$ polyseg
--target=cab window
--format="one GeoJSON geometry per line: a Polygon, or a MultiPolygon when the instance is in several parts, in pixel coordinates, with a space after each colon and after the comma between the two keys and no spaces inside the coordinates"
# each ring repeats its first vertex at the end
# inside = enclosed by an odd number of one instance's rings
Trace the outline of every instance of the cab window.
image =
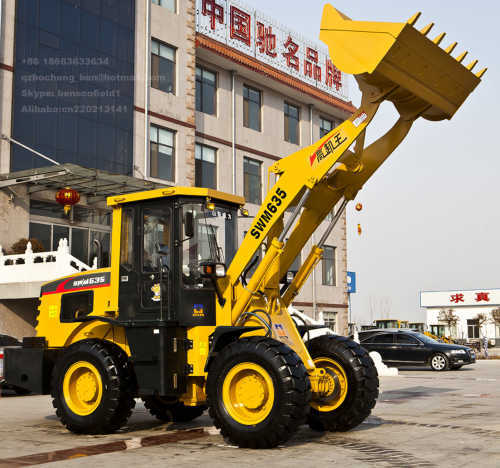
{"type": "Polygon", "coordinates": [[[149,209],[144,209],[143,214],[143,271],[158,271],[161,257],[161,263],[168,266],[170,261],[170,244],[171,234],[170,211],[149,209]]]}
{"type": "Polygon", "coordinates": [[[122,213],[121,231],[120,250],[120,265],[128,271],[133,270],[134,260],[133,251],[134,231],[134,210],[131,208],[123,208],[122,213]]]}

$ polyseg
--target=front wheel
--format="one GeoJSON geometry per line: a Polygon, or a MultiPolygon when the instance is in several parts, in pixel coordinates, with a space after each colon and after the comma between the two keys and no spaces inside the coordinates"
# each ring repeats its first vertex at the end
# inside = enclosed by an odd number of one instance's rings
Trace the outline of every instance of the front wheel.
{"type": "Polygon", "coordinates": [[[310,414],[308,422],[312,430],[325,431],[347,431],[357,426],[366,419],[375,405],[378,394],[379,383],[377,370],[367,351],[354,341],[342,336],[330,335],[324,335],[311,340],[308,344],[310,354],[317,368],[323,369],[325,373],[320,382],[321,394],[313,394],[310,414]]]}
{"type": "Polygon", "coordinates": [[[207,395],[210,415],[214,421],[214,425],[221,430],[221,434],[232,443],[241,447],[254,448],[270,448],[287,441],[305,420],[309,409],[310,391],[309,377],[302,362],[296,353],[286,345],[270,338],[252,337],[237,340],[223,348],[210,366],[207,383],[207,395]]]}
{"type": "Polygon", "coordinates": [[[445,355],[438,353],[440,354],[436,354],[431,358],[430,363],[432,370],[437,371],[444,371],[448,369],[449,367],[449,363],[447,358],[445,355]]]}

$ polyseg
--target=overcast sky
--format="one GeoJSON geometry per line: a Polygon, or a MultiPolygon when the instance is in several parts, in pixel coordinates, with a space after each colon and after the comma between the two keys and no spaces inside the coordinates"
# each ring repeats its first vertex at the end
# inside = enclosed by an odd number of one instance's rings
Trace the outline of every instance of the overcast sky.
{"type": "MultiPolygon", "coordinates": [[[[475,58],[479,60],[476,71],[487,65],[488,71],[482,81],[451,121],[431,122],[420,119],[415,123],[409,135],[357,196],[357,200],[363,203],[364,209],[360,213],[348,208],[348,269],[357,272],[358,293],[352,295],[352,315],[354,320],[368,322],[377,318],[399,318],[423,321],[423,313],[419,305],[419,290],[500,288],[500,224],[498,204],[500,200],[500,162],[496,139],[500,112],[499,85],[500,48],[497,33],[500,27],[500,5],[492,0],[480,0],[474,3],[463,0],[448,1],[422,0],[417,2],[388,0],[369,1],[341,0],[330,2],[315,0],[246,0],[252,5],[313,40],[317,40],[323,4],[330,3],[352,19],[396,22],[405,21],[417,11],[423,11],[417,27],[422,27],[432,21],[436,23],[429,36],[433,38],[443,31],[447,33],[442,46],[458,40],[455,56],[464,50],[470,51],[465,63],[475,58]],[[359,222],[364,230],[361,236],[356,233],[359,222]]],[[[392,125],[397,116],[391,104],[386,103],[379,111],[368,133],[368,143],[392,125]]],[[[357,107],[360,103],[360,94],[353,79],[350,84],[351,99],[357,107]]]]}

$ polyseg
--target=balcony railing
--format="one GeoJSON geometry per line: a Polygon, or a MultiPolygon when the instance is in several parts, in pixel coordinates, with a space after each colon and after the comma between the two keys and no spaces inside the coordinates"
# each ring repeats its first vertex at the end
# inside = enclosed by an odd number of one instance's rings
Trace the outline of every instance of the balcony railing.
{"type": "Polygon", "coordinates": [[[97,268],[97,258],[95,258],[92,267],[79,260],[70,253],[67,239],[63,238],[59,242],[57,250],[49,252],[33,252],[31,243],[29,241],[24,254],[3,255],[0,245],[0,299],[9,299],[35,297],[39,295],[40,285],[60,277],[97,268]],[[15,285],[20,287],[13,287],[15,285]]]}

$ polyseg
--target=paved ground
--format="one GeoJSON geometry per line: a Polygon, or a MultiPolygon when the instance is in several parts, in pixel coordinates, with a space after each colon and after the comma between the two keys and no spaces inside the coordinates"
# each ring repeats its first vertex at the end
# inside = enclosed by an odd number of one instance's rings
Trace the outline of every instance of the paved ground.
{"type": "Polygon", "coordinates": [[[206,414],[190,425],[170,426],[159,424],[149,416],[142,405],[138,405],[127,427],[119,433],[108,436],[76,436],[63,429],[54,415],[47,396],[5,397],[0,399],[0,467],[27,466],[23,464],[6,463],[4,459],[36,454],[52,454],[32,458],[30,463],[71,457],[63,461],[51,462],[44,465],[56,468],[63,466],[73,467],[148,466],[240,466],[315,466],[398,467],[500,467],[500,361],[482,361],[458,371],[439,373],[426,370],[402,370],[399,377],[381,377],[381,395],[372,416],[357,429],[347,433],[315,433],[305,427],[285,446],[273,450],[253,451],[230,447],[214,429],[206,414]]]}

